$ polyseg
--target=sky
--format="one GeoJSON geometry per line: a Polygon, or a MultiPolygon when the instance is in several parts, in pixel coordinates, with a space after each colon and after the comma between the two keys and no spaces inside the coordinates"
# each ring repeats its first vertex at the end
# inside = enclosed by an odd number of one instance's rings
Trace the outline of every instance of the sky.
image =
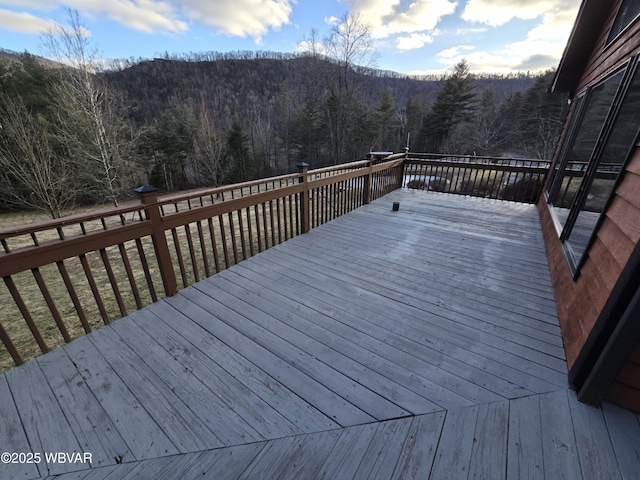
{"type": "Polygon", "coordinates": [[[55,27],[69,25],[69,8],[77,11],[94,47],[104,59],[147,59],[163,56],[215,51],[222,52],[254,50],[286,52],[300,51],[314,28],[321,39],[346,14],[355,14],[370,27],[377,58],[375,68],[409,74],[438,74],[448,71],[464,57],[474,73],[538,72],[557,67],[577,14],[581,0],[65,0],[0,0],[0,49],[47,56],[42,44],[43,34],[55,27]]]}

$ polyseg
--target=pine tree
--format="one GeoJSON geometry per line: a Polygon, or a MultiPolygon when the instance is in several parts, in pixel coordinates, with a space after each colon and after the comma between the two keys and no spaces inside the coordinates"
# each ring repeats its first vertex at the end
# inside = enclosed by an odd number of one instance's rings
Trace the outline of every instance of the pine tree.
{"type": "Polygon", "coordinates": [[[375,107],[374,119],[376,131],[375,144],[376,149],[394,151],[398,148],[398,134],[399,124],[397,116],[398,110],[392,93],[389,87],[381,92],[379,105],[375,107]]]}
{"type": "Polygon", "coordinates": [[[239,121],[235,119],[232,125],[227,136],[227,154],[233,169],[231,179],[234,182],[240,182],[249,179],[253,174],[253,166],[250,157],[248,143],[248,136],[245,134],[239,121]]]}
{"type": "Polygon", "coordinates": [[[454,68],[454,72],[446,81],[438,94],[427,119],[425,136],[427,140],[427,149],[431,152],[439,152],[441,147],[455,127],[461,124],[472,120],[477,110],[475,85],[474,80],[470,73],[468,64],[463,59],[454,68]]]}

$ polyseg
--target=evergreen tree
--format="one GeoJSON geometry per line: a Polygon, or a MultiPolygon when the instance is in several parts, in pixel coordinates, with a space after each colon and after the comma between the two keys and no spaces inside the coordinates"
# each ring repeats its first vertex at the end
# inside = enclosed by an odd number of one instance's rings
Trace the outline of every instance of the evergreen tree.
{"type": "Polygon", "coordinates": [[[426,132],[425,123],[429,106],[429,102],[425,95],[412,96],[407,103],[406,112],[406,132],[409,137],[408,141],[411,151],[418,152],[422,152],[426,151],[426,132]]]}
{"type": "Polygon", "coordinates": [[[555,72],[549,71],[535,79],[534,83],[522,94],[519,112],[519,141],[518,146],[523,155],[534,158],[551,159],[568,110],[567,96],[547,93],[555,72]]]}
{"type": "Polygon", "coordinates": [[[398,150],[399,136],[398,136],[400,124],[397,117],[398,111],[393,95],[389,87],[381,92],[379,105],[375,107],[373,116],[376,130],[375,143],[375,148],[381,150],[395,151],[398,150]]]}
{"type": "Polygon", "coordinates": [[[500,117],[496,101],[495,88],[490,84],[483,92],[479,104],[478,114],[476,120],[469,133],[474,145],[474,149],[478,154],[487,155],[499,153],[495,150],[502,144],[503,140],[501,136],[504,119],[500,117]]]}
{"type": "Polygon", "coordinates": [[[292,134],[294,147],[294,151],[292,157],[295,163],[304,162],[317,167],[322,163],[321,156],[322,147],[324,143],[322,138],[326,138],[323,129],[321,112],[315,98],[308,95],[292,125],[292,134]]]}
{"type": "Polygon", "coordinates": [[[472,120],[476,110],[476,93],[474,80],[470,73],[468,64],[463,60],[454,67],[454,72],[446,81],[438,94],[427,119],[425,136],[427,140],[427,149],[431,152],[439,152],[444,142],[456,126],[472,120]]]}
{"type": "Polygon", "coordinates": [[[140,150],[148,159],[152,167],[149,179],[150,183],[160,189],[171,191],[183,189],[188,187],[185,169],[193,152],[195,127],[196,121],[192,111],[185,106],[177,103],[164,112],[153,127],[146,131],[140,141],[140,150]]]}
{"type": "Polygon", "coordinates": [[[248,136],[245,134],[239,121],[235,119],[232,125],[227,136],[227,156],[232,168],[231,182],[241,182],[249,179],[254,175],[254,170],[250,156],[248,144],[248,136]]]}

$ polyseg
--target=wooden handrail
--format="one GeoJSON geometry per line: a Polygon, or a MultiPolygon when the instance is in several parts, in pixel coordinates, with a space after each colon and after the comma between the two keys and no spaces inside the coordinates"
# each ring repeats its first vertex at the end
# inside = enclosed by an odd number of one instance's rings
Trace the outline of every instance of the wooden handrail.
{"type": "MultiPolygon", "coordinates": [[[[0,230],[0,274],[9,293],[1,298],[0,338],[12,360],[16,364],[78,336],[161,297],[175,294],[179,289],[298,234],[303,233],[401,185],[402,160],[397,157],[393,160],[367,160],[313,170],[305,166],[297,173],[225,186],[161,196],[152,188],[140,189],[140,203],[0,230]]],[[[0,367],[9,367],[7,360],[0,356],[0,367]]]]}
{"type": "Polygon", "coordinates": [[[403,153],[313,170],[301,163],[297,173],[220,187],[160,196],[151,187],[140,190],[140,203],[0,230],[0,276],[7,292],[0,307],[0,336],[7,353],[0,353],[0,368],[6,368],[46,351],[156,300],[228,267],[240,261],[374,200],[403,185],[470,195],[503,197],[506,190],[514,197],[513,185],[519,182],[528,187],[516,191],[518,201],[531,201],[533,194],[529,187],[545,178],[548,165],[541,161],[492,159],[423,155],[403,153]]]}

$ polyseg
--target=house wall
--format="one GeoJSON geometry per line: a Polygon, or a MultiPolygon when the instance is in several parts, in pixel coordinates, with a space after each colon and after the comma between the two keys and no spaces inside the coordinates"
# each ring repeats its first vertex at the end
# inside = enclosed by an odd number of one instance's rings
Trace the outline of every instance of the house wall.
{"type": "MultiPolygon", "coordinates": [[[[573,365],[628,259],[635,245],[640,239],[640,148],[636,148],[619,185],[594,242],[587,253],[588,257],[582,267],[578,278],[574,282],[564,256],[562,246],[544,197],[540,200],[539,211],[556,298],[569,370],[573,365]]],[[[621,65],[640,49],[640,21],[620,38],[605,49],[605,44],[621,0],[616,0],[613,4],[607,21],[575,93],[579,93],[589,86],[605,77],[621,65]]],[[[615,381],[607,398],[640,412],[640,344],[615,381]]]]}

